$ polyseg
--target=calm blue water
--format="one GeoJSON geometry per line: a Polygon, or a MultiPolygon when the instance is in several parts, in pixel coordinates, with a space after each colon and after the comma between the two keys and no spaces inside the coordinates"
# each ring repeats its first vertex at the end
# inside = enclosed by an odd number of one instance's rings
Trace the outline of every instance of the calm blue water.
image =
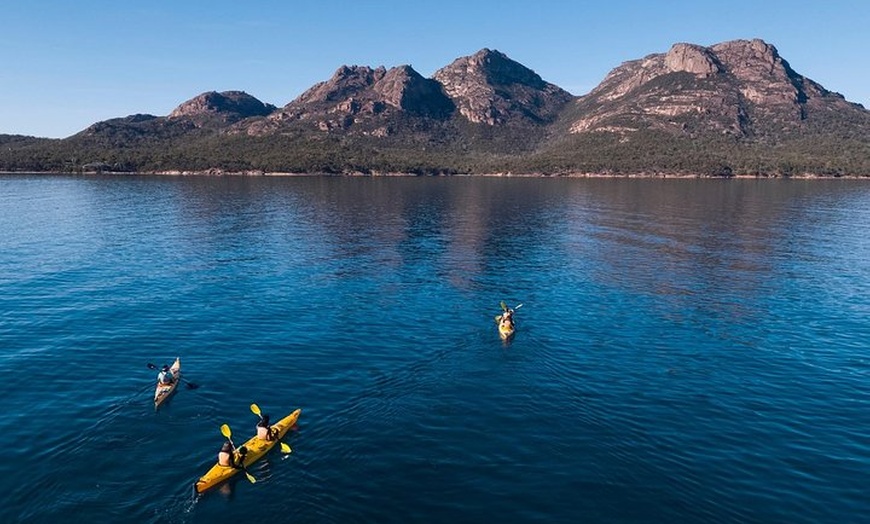
{"type": "Polygon", "coordinates": [[[516,522],[867,522],[870,504],[870,183],[857,181],[427,178],[238,178],[2,176],[0,182],[0,370],[4,378],[0,522],[295,522],[299,523],[516,522]],[[252,468],[256,485],[241,478],[196,499],[190,486],[213,463],[227,422],[239,442],[253,434],[256,418],[247,407],[254,401],[275,419],[301,406],[299,427],[288,438],[293,454],[272,453],[252,468]],[[183,388],[155,413],[151,364],[166,363],[181,355],[185,378],[200,388],[183,388]],[[500,299],[516,306],[519,330],[510,344],[500,341],[493,321],[500,299]]]}

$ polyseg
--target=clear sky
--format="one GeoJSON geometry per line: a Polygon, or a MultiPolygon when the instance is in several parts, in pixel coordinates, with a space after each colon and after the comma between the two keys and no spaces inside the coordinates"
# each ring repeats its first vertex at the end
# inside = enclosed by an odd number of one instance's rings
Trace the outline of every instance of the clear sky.
{"type": "Polygon", "coordinates": [[[241,90],[280,108],[317,82],[327,80],[340,65],[395,66],[409,64],[426,78],[455,59],[487,47],[500,51],[577,96],[589,92],[619,63],[666,51],[677,41],[708,46],[728,40],[760,38],[774,45],[797,72],[870,109],[870,0],[694,0],[629,1],[613,0],[430,0],[339,1],[335,0],[78,0],[9,0],[0,10],[0,133],[64,138],[98,121],[140,113],[167,115],[177,105],[205,91],[241,90]]]}

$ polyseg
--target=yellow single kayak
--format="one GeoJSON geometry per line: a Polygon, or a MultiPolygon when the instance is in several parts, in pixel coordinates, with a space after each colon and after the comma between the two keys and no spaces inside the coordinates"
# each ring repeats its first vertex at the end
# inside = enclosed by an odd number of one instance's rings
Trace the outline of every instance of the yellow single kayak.
{"type": "Polygon", "coordinates": [[[516,329],[512,323],[508,322],[503,322],[498,325],[498,333],[503,339],[507,339],[511,337],[516,331],[516,329]]]}
{"type": "MultiPolygon", "coordinates": [[[[277,438],[271,441],[260,439],[256,435],[248,440],[243,445],[247,450],[244,460],[244,466],[247,468],[263,456],[283,438],[290,428],[295,425],[302,409],[297,409],[286,417],[271,425],[277,432],[277,438]]],[[[229,466],[223,466],[216,462],[195,484],[195,492],[203,493],[240,472],[242,469],[229,466]]],[[[238,461],[240,456],[237,448],[234,454],[234,461],[238,461]]]]}
{"type": "Polygon", "coordinates": [[[515,332],[515,326],[513,322],[499,322],[498,326],[498,330],[500,335],[502,339],[507,339],[511,337],[515,332]]]}
{"type": "Polygon", "coordinates": [[[170,371],[174,377],[170,384],[163,384],[158,381],[156,387],[154,399],[155,404],[155,408],[159,407],[176,389],[181,378],[180,373],[180,358],[176,358],[175,362],[170,367],[170,371]]]}

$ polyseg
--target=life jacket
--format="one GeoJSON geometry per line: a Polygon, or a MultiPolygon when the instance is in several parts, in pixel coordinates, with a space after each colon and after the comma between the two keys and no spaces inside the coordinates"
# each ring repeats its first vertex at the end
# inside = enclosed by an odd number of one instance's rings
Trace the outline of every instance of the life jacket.
{"type": "Polygon", "coordinates": [[[218,455],[218,464],[222,466],[229,467],[233,466],[233,454],[230,452],[220,451],[218,455]]]}
{"type": "Polygon", "coordinates": [[[258,423],[257,430],[257,435],[259,439],[270,441],[275,439],[277,435],[277,429],[270,426],[266,426],[258,423]]]}
{"type": "Polygon", "coordinates": [[[158,381],[162,384],[167,385],[172,384],[174,380],[174,376],[171,371],[167,370],[168,371],[161,371],[158,375],[158,381]]]}

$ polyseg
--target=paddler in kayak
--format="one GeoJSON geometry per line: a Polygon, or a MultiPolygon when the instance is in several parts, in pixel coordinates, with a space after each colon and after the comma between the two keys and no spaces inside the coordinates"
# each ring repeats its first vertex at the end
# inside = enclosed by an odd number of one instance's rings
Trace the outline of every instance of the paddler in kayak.
{"type": "Polygon", "coordinates": [[[248,449],[243,446],[238,450],[239,454],[239,461],[236,460],[233,446],[229,440],[226,440],[222,446],[218,454],[218,464],[225,467],[241,468],[246,454],[248,449]]]}
{"type": "Polygon", "coordinates": [[[514,322],[513,318],[514,310],[510,308],[505,307],[504,312],[496,317],[496,319],[499,324],[499,326],[505,329],[514,329],[514,322]]]}
{"type": "Polygon", "coordinates": [[[270,418],[268,414],[263,414],[261,418],[256,427],[257,435],[261,440],[272,441],[276,439],[277,429],[270,427],[270,418]]]}
{"type": "Polygon", "coordinates": [[[175,377],[171,370],[169,366],[164,364],[161,370],[158,374],[157,379],[159,384],[168,385],[173,384],[175,377]]]}

